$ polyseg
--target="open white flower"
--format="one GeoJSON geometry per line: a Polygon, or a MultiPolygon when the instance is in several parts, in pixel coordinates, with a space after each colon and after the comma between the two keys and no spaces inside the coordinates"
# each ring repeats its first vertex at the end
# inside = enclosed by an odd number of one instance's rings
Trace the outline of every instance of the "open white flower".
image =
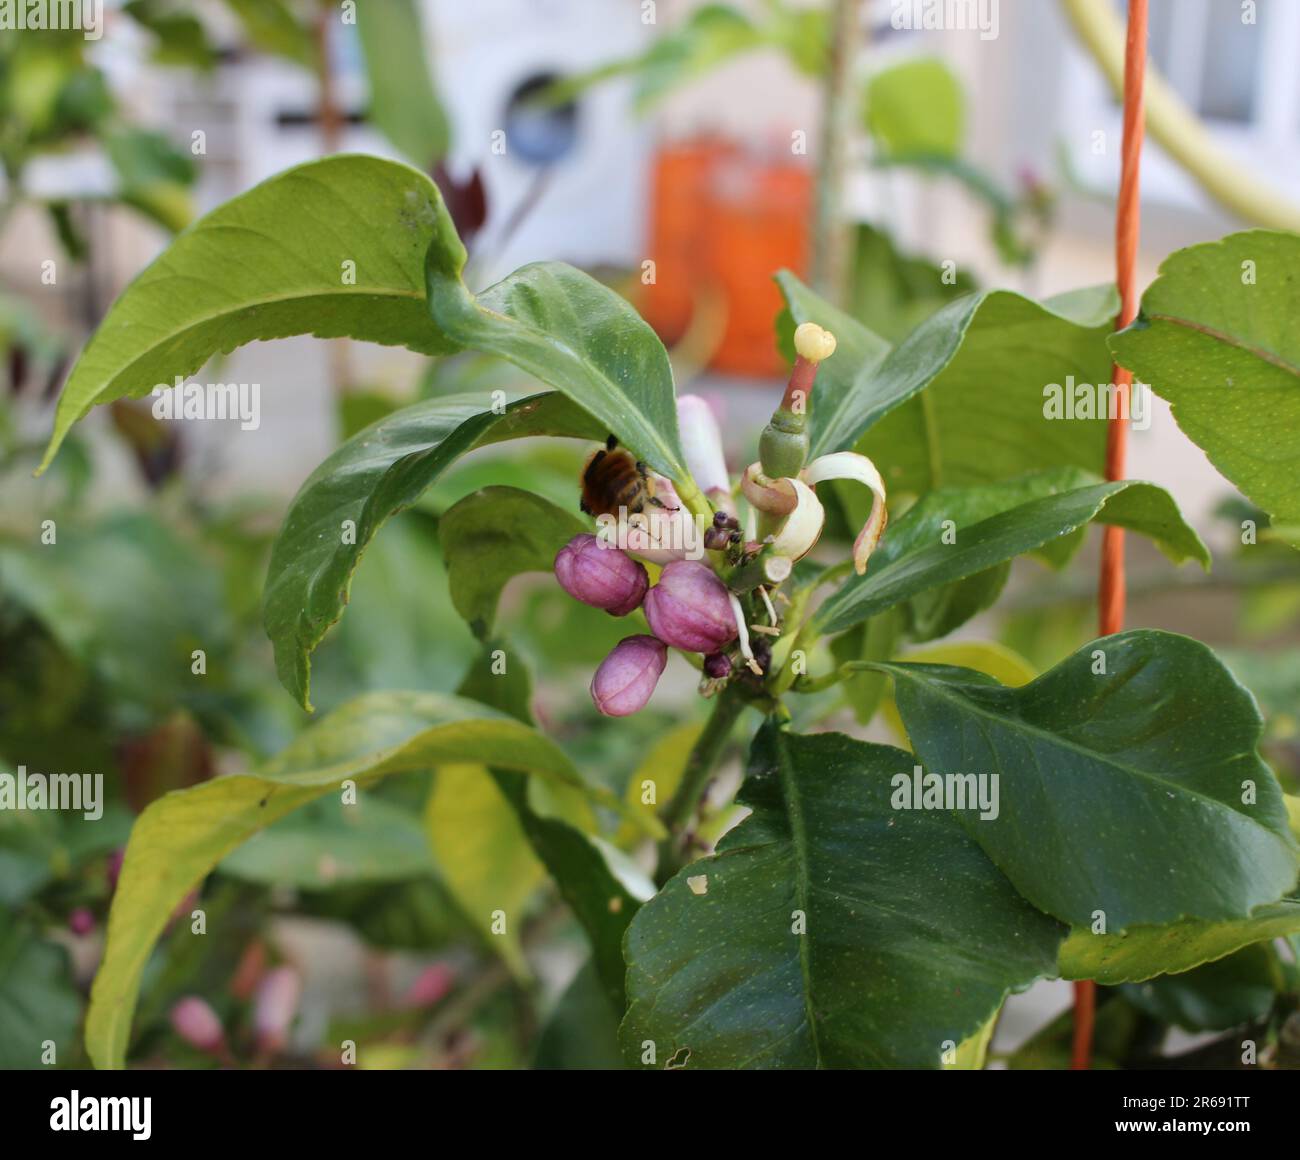
{"type": "Polygon", "coordinates": [[[865,573],[869,557],[877,546],[887,521],[886,495],[885,486],[878,470],[868,457],[854,452],[836,452],[814,459],[801,474],[803,480],[812,485],[829,480],[852,480],[867,486],[873,493],[872,507],[867,521],[855,539],[853,550],[854,567],[858,574],[865,573]]]}

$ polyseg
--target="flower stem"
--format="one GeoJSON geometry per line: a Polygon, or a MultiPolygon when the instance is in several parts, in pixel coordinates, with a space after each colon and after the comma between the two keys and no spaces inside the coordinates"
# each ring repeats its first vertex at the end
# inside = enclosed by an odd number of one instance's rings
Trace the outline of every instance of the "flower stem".
{"type": "Polygon", "coordinates": [[[720,693],[714,702],[712,712],[688,757],[682,779],[676,791],[661,813],[661,819],[670,834],[659,847],[658,883],[662,886],[685,862],[680,832],[695,814],[719,758],[746,703],[741,691],[730,685],[720,693]]]}
{"type": "Polygon", "coordinates": [[[812,243],[812,283],[815,289],[835,305],[841,301],[847,277],[846,225],[843,217],[842,196],[848,149],[854,77],[853,62],[858,47],[862,0],[833,0],[830,11],[828,57],[823,81],[821,138],[815,196],[816,204],[812,243]]]}

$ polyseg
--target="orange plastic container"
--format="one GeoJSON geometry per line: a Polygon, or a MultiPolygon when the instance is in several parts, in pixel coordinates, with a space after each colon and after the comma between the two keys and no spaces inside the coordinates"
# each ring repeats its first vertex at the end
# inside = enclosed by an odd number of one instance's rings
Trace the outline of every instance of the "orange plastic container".
{"type": "Polygon", "coordinates": [[[774,319],[783,304],[771,276],[784,266],[803,274],[807,263],[808,225],[812,204],[812,181],[808,170],[788,159],[769,160],[748,155],[735,143],[708,136],[660,148],[653,163],[649,255],[655,263],[655,282],[643,286],[640,306],[645,317],[667,344],[676,343],[686,332],[703,297],[720,302],[725,318],[721,336],[710,363],[712,369],[746,376],[777,376],[785,370],[775,345],[774,319]]]}

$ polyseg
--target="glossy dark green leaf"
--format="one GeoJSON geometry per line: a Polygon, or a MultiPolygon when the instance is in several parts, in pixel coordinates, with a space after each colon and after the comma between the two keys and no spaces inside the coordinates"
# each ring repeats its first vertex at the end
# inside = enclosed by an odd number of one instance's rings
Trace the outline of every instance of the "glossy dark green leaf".
{"type": "Polygon", "coordinates": [[[1159,277],[1146,289],[1137,320],[1110,340],[1116,359],[1171,404],[1172,413],[1182,430],[1205,451],[1213,464],[1280,525],[1300,526],[1300,332],[1295,323],[1300,313],[1300,236],[1254,229],[1178,251],[1162,262],[1159,277]]]}
{"type": "Polygon", "coordinates": [[[346,607],[350,580],[366,546],[389,517],[416,500],[458,456],[485,444],[529,435],[548,434],[599,437],[601,427],[558,393],[523,399],[497,412],[487,408],[482,396],[449,396],[418,403],[389,415],[343,444],[316,469],[294,498],[272,551],[265,591],[264,624],[275,647],[277,667],[282,683],[306,708],[309,704],[310,654],[346,607]]]}
{"type": "Polygon", "coordinates": [[[627,301],[588,275],[561,263],[546,262],[527,265],[475,297],[460,280],[467,255],[444,211],[438,238],[429,248],[426,275],[429,310],[439,330],[461,346],[501,357],[569,397],[646,463],[675,482],[680,499],[689,507],[703,502],[686,471],[679,440],[672,370],[663,344],[627,301]]]}
{"type": "Polygon", "coordinates": [[[557,552],[575,536],[590,530],[590,525],[535,494],[511,487],[489,487],[473,493],[452,506],[440,520],[439,536],[449,572],[451,597],[455,607],[481,640],[491,633],[501,592],[509,580],[522,573],[551,571],[557,552]]]}
{"type": "Polygon", "coordinates": [[[1222,959],[1181,974],[1167,976],[1124,986],[1123,993],[1128,1002],[1148,1015],[1191,1032],[1229,1029],[1263,1018],[1273,1006],[1281,972],[1275,953],[1270,946],[1255,944],[1222,959]]]}
{"type": "Polygon", "coordinates": [[[626,937],[629,1007],[621,1035],[628,1062],[645,1061],[653,1043],[654,1066],[705,1068],[938,1067],[942,1056],[980,1029],[1008,992],[1052,971],[1063,927],[1025,903],[948,811],[896,811],[891,805],[893,775],[910,774],[915,758],[900,750],[859,742],[838,734],[792,735],[768,725],[759,733],[739,801],[754,812],[720,842],[717,854],[685,868],[636,915],[626,937]]]}
{"type": "Polygon", "coordinates": [[[796,323],[815,321],[830,327],[841,343],[849,342],[847,359],[840,349],[820,369],[812,408],[813,455],[854,447],[877,460],[889,489],[920,493],[938,486],[987,482],[1067,463],[1099,472],[1104,458],[1105,422],[1044,417],[1045,387],[1072,374],[1077,382],[1107,382],[1110,366],[1105,341],[1116,306],[1113,289],[1102,287],[1038,303],[1010,291],[986,291],[960,298],[938,310],[882,358],[854,353],[878,349],[881,339],[849,321],[785,274],[779,280],[796,323]]]}
{"type": "MultiPolygon", "coordinates": [[[[1132,481],[1085,484],[1085,474],[1066,468],[981,487],[939,490],[919,501],[888,529],[865,575],[854,575],[819,608],[816,621],[824,632],[838,632],[926,591],[987,572],[1023,553],[1039,550],[1053,563],[1062,563],[1079,544],[1068,536],[1094,519],[1148,535],[1176,562],[1192,557],[1208,567],[1208,552],[1166,491],[1152,484],[1132,481]]],[[[975,593],[956,593],[954,607],[922,610],[946,629],[994,600],[1001,583],[994,583],[975,593]]]]}
{"type": "Polygon", "coordinates": [[[1253,700],[1205,645],[1185,637],[1157,631],[1132,631],[1094,641],[1033,682],[1009,689],[981,673],[943,666],[884,664],[875,667],[894,675],[897,707],[927,774],[999,775],[999,816],[986,820],[962,812],[963,825],[1024,896],[1041,909],[1082,929],[1102,919],[1111,934],[1139,924],[1158,925],[1189,917],[1220,921],[1244,919],[1259,904],[1274,902],[1294,885],[1299,867],[1278,782],[1256,751],[1262,721],[1253,700]]]}

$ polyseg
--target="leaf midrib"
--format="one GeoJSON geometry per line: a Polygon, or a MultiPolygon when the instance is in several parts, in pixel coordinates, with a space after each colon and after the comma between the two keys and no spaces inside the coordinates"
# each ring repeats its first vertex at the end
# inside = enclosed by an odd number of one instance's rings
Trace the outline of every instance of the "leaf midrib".
{"type": "Polygon", "coordinates": [[[1145,316],[1152,321],[1160,321],[1202,334],[1212,339],[1244,352],[1272,365],[1300,379],[1300,367],[1268,349],[1254,345],[1218,329],[1181,316],[1158,312],[1150,312],[1145,316]]]}
{"type": "MultiPolygon", "coordinates": [[[[1115,771],[1133,775],[1162,789],[1173,789],[1218,808],[1236,814],[1286,845],[1285,839],[1251,815],[1235,809],[1226,803],[1180,783],[1168,781],[1156,774],[1116,761],[1108,756],[1083,747],[1017,716],[1013,719],[1029,734],[1052,743],[1060,748],[1086,756],[1115,771]]],[[[904,677],[931,691],[937,690],[935,695],[964,707],[979,716],[1005,726],[1007,717],[993,712],[953,691],[943,682],[927,682],[924,678],[903,672],[904,677]]],[[[900,666],[867,662],[868,666],[876,668],[894,675],[900,666]]],[[[1224,761],[1251,754],[1243,753],[1233,755],[1224,761]]]]}
{"type": "MultiPolygon", "coordinates": [[[[796,898],[807,922],[810,888],[807,871],[807,837],[802,805],[798,792],[784,730],[776,730],[777,768],[789,823],[794,856],[796,898]]],[[[805,1013],[809,1028],[816,1066],[820,1069],[823,1062],[816,1014],[813,1003],[809,937],[806,931],[799,938],[799,958],[805,1013]]]]}

